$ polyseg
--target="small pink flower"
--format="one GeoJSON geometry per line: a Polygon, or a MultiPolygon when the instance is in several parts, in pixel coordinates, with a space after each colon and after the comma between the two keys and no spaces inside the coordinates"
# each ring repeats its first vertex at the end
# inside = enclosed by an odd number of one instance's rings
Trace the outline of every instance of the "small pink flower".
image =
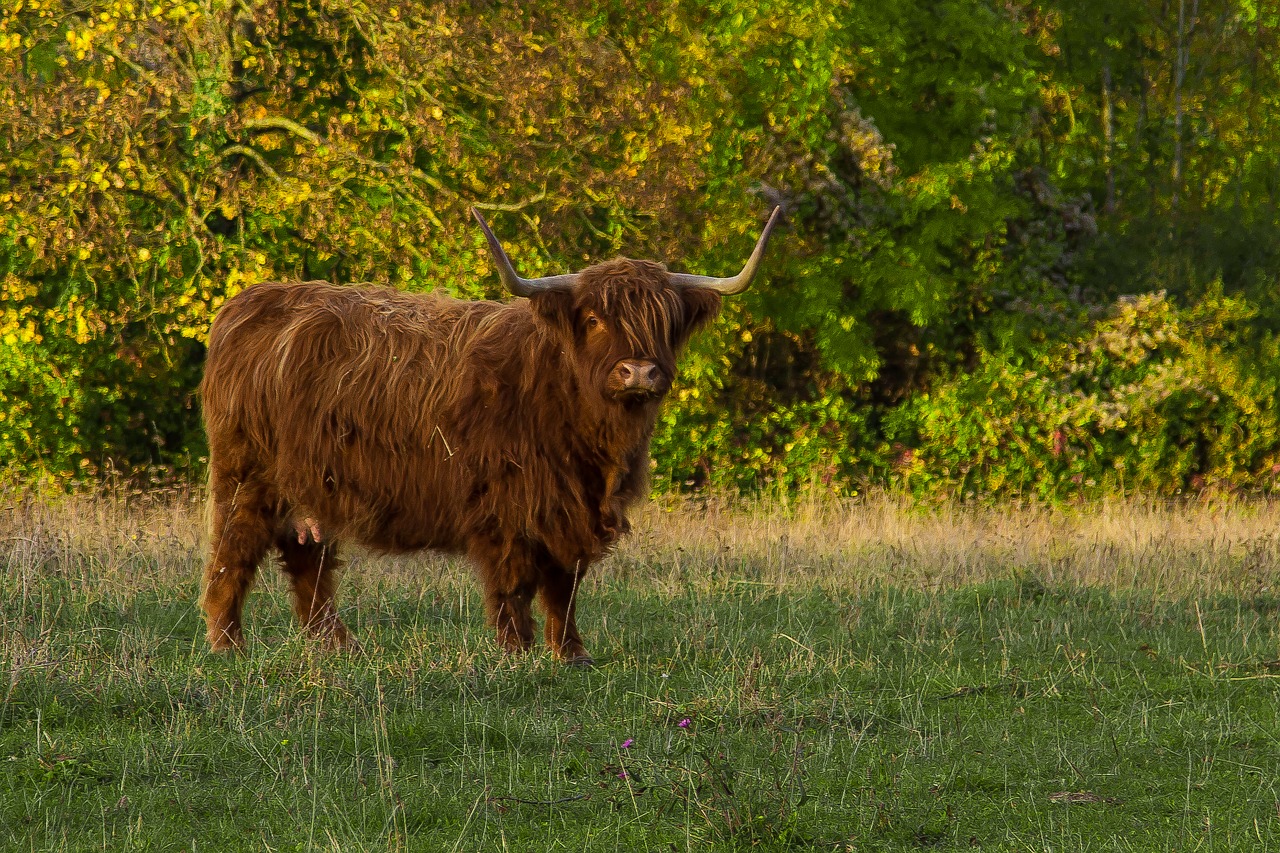
{"type": "Polygon", "coordinates": [[[631,747],[634,741],[630,738],[626,738],[621,745],[621,749],[627,749],[631,747]]]}
{"type": "Polygon", "coordinates": [[[628,774],[624,769],[617,774],[617,778],[624,780],[628,778],[628,774]]]}
{"type": "Polygon", "coordinates": [[[685,718],[678,722],[678,727],[686,729],[690,726],[691,722],[690,718],[685,718]]]}

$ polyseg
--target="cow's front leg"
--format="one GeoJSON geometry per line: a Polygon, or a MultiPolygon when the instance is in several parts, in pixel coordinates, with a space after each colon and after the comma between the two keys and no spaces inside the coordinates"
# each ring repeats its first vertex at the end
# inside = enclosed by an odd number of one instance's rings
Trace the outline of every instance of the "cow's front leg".
{"type": "Polygon", "coordinates": [[[589,667],[594,665],[594,661],[586,650],[576,626],[575,613],[581,575],[568,572],[558,566],[546,571],[540,591],[541,601],[546,614],[545,637],[548,645],[559,659],[573,666],[589,667]]]}

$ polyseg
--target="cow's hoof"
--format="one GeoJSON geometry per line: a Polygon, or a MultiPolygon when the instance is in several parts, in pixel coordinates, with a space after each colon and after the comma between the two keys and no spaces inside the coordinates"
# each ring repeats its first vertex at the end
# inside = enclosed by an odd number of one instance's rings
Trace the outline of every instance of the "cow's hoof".
{"type": "Polygon", "coordinates": [[[588,654],[584,652],[566,658],[562,661],[565,665],[576,669],[592,669],[595,665],[595,660],[588,654]]]}
{"type": "Polygon", "coordinates": [[[317,643],[324,652],[361,652],[360,644],[341,621],[334,616],[311,626],[309,630],[310,639],[317,643]]]}
{"type": "Polygon", "coordinates": [[[212,652],[216,654],[232,654],[244,652],[246,645],[244,638],[238,629],[222,629],[220,630],[211,630],[208,635],[208,641],[212,652]]]}
{"type": "Polygon", "coordinates": [[[357,655],[363,654],[364,650],[362,644],[355,636],[344,630],[341,634],[334,632],[329,634],[321,639],[322,647],[327,653],[337,653],[357,655]]]}
{"type": "Polygon", "coordinates": [[[526,654],[532,650],[533,646],[533,642],[531,638],[522,638],[512,633],[498,636],[498,643],[502,651],[505,656],[518,656],[526,654]]]}

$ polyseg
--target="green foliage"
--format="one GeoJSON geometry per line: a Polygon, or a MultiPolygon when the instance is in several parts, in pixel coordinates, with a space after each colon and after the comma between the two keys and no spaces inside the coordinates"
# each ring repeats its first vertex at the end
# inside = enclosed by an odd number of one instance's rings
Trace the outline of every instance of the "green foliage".
{"type": "Polygon", "coordinates": [[[818,357],[813,346],[804,339],[760,324],[749,327],[738,312],[731,311],[688,360],[668,406],[663,409],[653,436],[654,482],[660,490],[711,487],[723,491],[793,490],[814,486],[829,489],[847,488],[860,477],[860,466],[869,452],[868,410],[859,404],[857,391],[838,380],[815,381],[813,367],[818,357]]]}
{"type": "Polygon", "coordinates": [[[1122,301],[1111,315],[1091,325],[1081,340],[1055,344],[1030,356],[983,353],[978,367],[920,396],[893,416],[903,448],[896,473],[916,492],[943,490],[963,494],[1009,492],[1051,497],[1133,490],[1166,494],[1205,488],[1272,488],[1280,463],[1280,414],[1277,409],[1279,351],[1272,335],[1244,347],[1242,331],[1257,312],[1248,304],[1213,291],[1200,303],[1181,309],[1161,293],[1122,301]]]}
{"type": "MultiPolygon", "coordinates": [[[[730,306],[716,331],[694,344],[681,390],[656,434],[657,482],[759,487],[827,483],[842,490],[894,476],[894,458],[950,459],[945,432],[916,421],[974,372],[974,383],[1006,361],[1089,345],[1064,318],[1087,315],[1125,295],[1164,292],[1181,304],[1243,299],[1255,312],[1236,338],[1217,340],[1219,364],[1272,358],[1255,334],[1280,322],[1270,291],[1280,274],[1280,212],[1273,187],[1280,111],[1280,18],[1258,6],[1227,0],[1172,7],[1149,0],[990,3],[983,0],[674,3],[658,8],[632,0],[556,3],[233,3],[222,0],[21,0],[0,16],[0,262],[0,477],[199,476],[203,444],[195,395],[208,325],[225,298],[263,279],[317,278],[496,296],[469,206],[487,210],[523,269],[535,274],[573,269],[617,253],[669,259],[673,267],[717,273],[736,268],[771,205],[785,204],[790,228],[775,243],[763,283],[730,306]]],[[[998,452],[1003,473],[965,486],[1056,493],[1072,478],[1166,491],[1202,484],[1261,483],[1269,407],[1214,421],[1251,437],[1251,462],[1213,463],[1210,452],[1159,451],[1140,469],[1017,460],[1019,441],[998,452]]],[[[1042,393],[1001,372],[1006,407],[1042,393]]],[[[958,474],[934,471],[911,482],[955,483],[958,474]]]]}

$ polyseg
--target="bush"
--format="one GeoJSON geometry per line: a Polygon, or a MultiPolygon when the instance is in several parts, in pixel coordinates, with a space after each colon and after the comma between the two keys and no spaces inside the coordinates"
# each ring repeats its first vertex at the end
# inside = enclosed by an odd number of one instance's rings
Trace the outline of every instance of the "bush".
{"type": "Polygon", "coordinates": [[[1276,363],[1280,353],[1274,336],[1251,337],[1248,324],[1258,312],[1244,301],[1224,296],[1219,287],[1195,305],[1179,309],[1163,292],[1120,300],[1108,316],[1091,324],[1077,341],[1051,344],[1036,354],[982,353],[977,368],[935,388],[893,414],[888,435],[901,443],[897,474],[915,493],[946,491],[967,495],[1009,492],[1054,498],[1114,491],[1170,494],[1206,488],[1271,489],[1279,466],[1276,363]]]}

